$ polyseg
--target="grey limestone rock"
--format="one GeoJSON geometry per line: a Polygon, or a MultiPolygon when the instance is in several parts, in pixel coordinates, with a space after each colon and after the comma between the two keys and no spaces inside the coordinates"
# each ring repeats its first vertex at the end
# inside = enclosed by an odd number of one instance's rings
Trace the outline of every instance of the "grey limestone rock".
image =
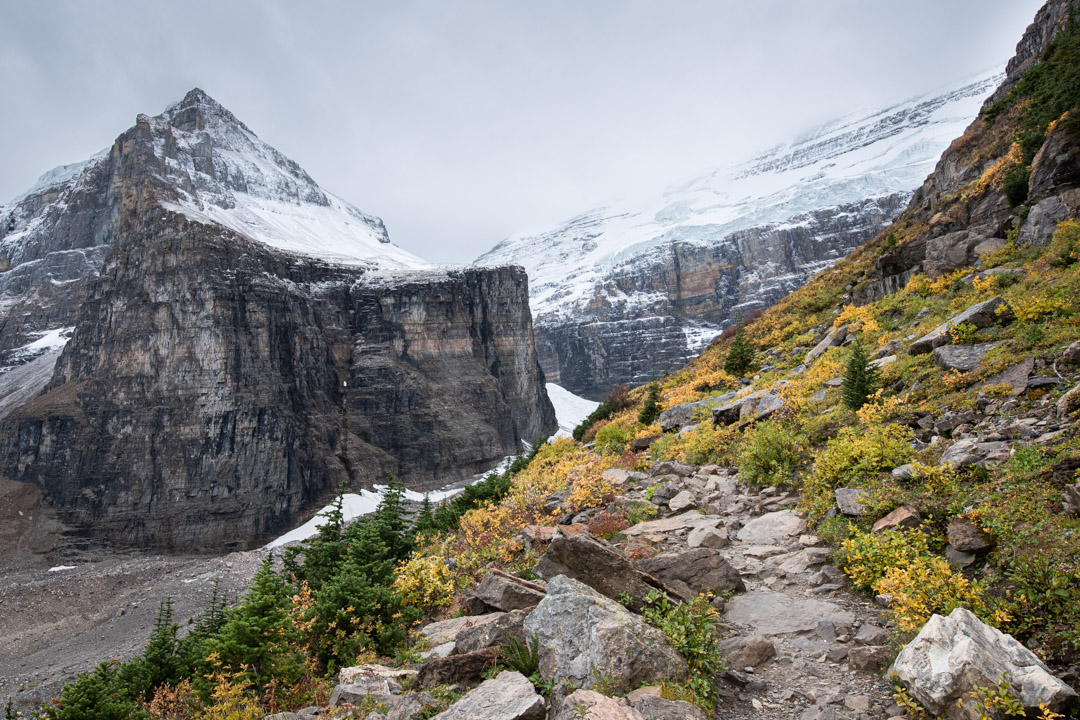
{"type": "Polygon", "coordinates": [[[988,327],[997,324],[1004,324],[1012,318],[1004,299],[998,296],[968,307],[962,312],[950,318],[926,335],[912,342],[908,349],[909,354],[916,355],[928,353],[937,348],[951,343],[950,329],[954,326],[964,322],[969,322],[977,328],[988,327]]]}
{"type": "Polygon", "coordinates": [[[524,642],[525,638],[522,629],[524,619],[528,611],[524,609],[520,609],[509,612],[490,622],[464,629],[456,636],[454,653],[469,653],[478,651],[486,648],[502,646],[512,638],[524,642]]]}
{"type": "Polygon", "coordinates": [[[668,432],[698,422],[697,416],[709,417],[711,408],[717,405],[725,404],[734,398],[734,393],[728,393],[721,396],[677,405],[661,413],[659,420],[662,430],[668,432]]]}
{"type": "Polygon", "coordinates": [[[543,598],[544,590],[542,586],[520,579],[498,569],[493,569],[488,571],[482,579],[475,592],[477,597],[487,605],[504,612],[534,607],[543,598]]]}
{"type": "Polygon", "coordinates": [[[630,701],[631,706],[642,718],[658,720],[707,720],[704,712],[694,704],[685,701],[671,700],[666,700],[657,695],[644,694],[630,701]]]}
{"type": "Polygon", "coordinates": [[[861,516],[865,514],[865,509],[861,503],[867,496],[866,491],[861,489],[839,488],[834,491],[837,506],[842,514],[849,516],[861,516]]]}
{"type": "Polygon", "coordinates": [[[996,341],[971,345],[945,345],[934,349],[933,357],[936,364],[946,370],[956,370],[962,372],[970,372],[978,369],[985,354],[992,348],[997,346],[996,341]]]}
{"type": "Polygon", "coordinates": [[[524,632],[528,637],[536,636],[539,644],[540,672],[545,679],[560,682],[568,680],[585,689],[591,688],[601,676],[612,679],[616,690],[628,690],[650,683],[678,677],[687,672],[686,661],[671,648],[663,634],[618,603],[576,580],[563,576],[556,576],[549,581],[547,597],[525,619],[524,632]]]}
{"type": "Polygon", "coordinates": [[[503,671],[495,678],[488,680],[469,692],[446,710],[434,716],[433,720],[543,720],[546,716],[546,704],[543,697],[536,693],[532,683],[520,673],[513,671],[503,671]]]}

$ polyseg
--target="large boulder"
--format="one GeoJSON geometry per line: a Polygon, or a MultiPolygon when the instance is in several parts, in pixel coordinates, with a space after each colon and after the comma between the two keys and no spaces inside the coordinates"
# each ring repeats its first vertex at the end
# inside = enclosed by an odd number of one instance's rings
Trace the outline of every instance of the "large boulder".
{"type": "MultiPolygon", "coordinates": [[[[390,708],[386,715],[386,720],[422,720],[430,714],[432,708],[439,706],[439,701],[429,693],[421,691],[422,692],[410,692],[401,696],[397,703],[390,708]]],[[[365,720],[373,720],[372,714],[365,716],[365,720]]]]}
{"type": "Polygon", "coordinates": [[[530,608],[538,604],[543,597],[545,591],[543,587],[516,577],[497,569],[491,569],[484,576],[475,592],[476,597],[489,606],[505,612],[530,608]]]}
{"type": "Polygon", "coordinates": [[[953,443],[943,454],[940,459],[940,465],[948,464],[958,468],[967,467],[971,465],[986,465],[1007,460],[1010,455],[1010,448],[1009,443],[1002,441],[979,442],[975,439],[967,438],[953,443]]]}
{"type": "Polygon", "coordinates": [[[748,522],[738,533],[738,540],[745,543],[760,545],[777,545],[784,546],[790,543],[792,537],[797,537],[806,530],[806,522],[794,512],[789,510],[784,510],[764,514],[748,522]]]}
{"type": "Polygon", "coordinates": [[[640,570],[627,558],[606,543],[588,534],[584,533],[573,537],[556,536],[536,566],[535,573],[540,577],[548,580],[557,576],[564,576],[576,579],[613,600],[619,600],[627,595],[634,600],[633,607],[640,610],[640,600],[654,589],[677,593],[657,579],[640,570]]]}
{"type": "Polygon", "coordinates": [[[639,568],[662,581],[666,586],[673,587],[686,597],[706,592],[740,592],[745,590],[745,585],[737,570],[730,565],[720,552],[712,548],[698,547],[684,552],[663,554],[638,561],[639,568]]]}
{"type": "Polygon", "coordinates": [[[501,616],[493,621],[461,630],[456,639],[454,652],[459,654],[475,652],[489,647],[498,647],[506,643],[513,637],[524,642],[523,623],[528,611],[524,610],[514,610],[501,616]]]}
{"type": "Polygon", "coordinates": [[[863,501],[869,497],[867,492],[863,489],[839,488],[834,491],[834,495],[838,509],[843,515],[856,517],[864,515],[866,511],[863,505],[863,501]]]}
{"type": "Polygon", "coordinates": [[[482,615],[457,617],[448,620],[428,624],[420,630],[420,635],[435,645],[439,645],[454,641],[459,633],[468,628],[490,622],[502,616],[502,612],[495,612],[482,615]]]}
{"type": "Polygon", "coordinates": [[[946,617],[934,614],[914,639],[902,649],[889,672],[896,674],[911,696],[932,715],[958,720],[975,720],[980,716],[969,696],[974,686],[995,686],[1004,678],[1032,717],[1038,716],[1040,701],[1057,713],[1076,700],[1077,693],[1054,675],[1033,653],[1013,638],[984,623],[968,610],[959,607],[946,617]]]}
{"type": "Polygon", "coordinates": [[[994,547],[995,542],[992,536],[967,517],[956,517],[951,520],[948,526],[947,533],[949,545],[958,550],[965,553],[978,553],[988,551],[994,547]]]}
{"type": "Polygon", "coordinates": [[[731,392],[718,397],[707,398],[699,401],[679,404],[661,413],[659,419],[662,430],[666,432],[679,429],[699,421],[696,416],[709,416],[712,407],[728,403],[735,397],[735,393],[731,392]]]}
{"type": "Polygon", "coordinates": [[[544,698],[536,692],[531,682],[520,673],[513,671],[503,671],[497,677],[485,681],[479,686],[472,690],[446,710],[435,716],[432,720],[543,720],[546,716],[546,704],[544,698]]]}
{"type": "Polygon", "coordinates": [[[999,344],[995,342],[990,342],[970,345],[944,345],[933,350],[933,359],[938,366],[947,370],[956,370],[962,372],[969,372],[977,370],[987,352],[999,344]]]}
{"type": "Polygon", "coordinates": [[[649,694],[642,694],[630,700],[630,705],[640,716],[649,720],[707,720],[704,712],[697,706],[685,701],[667,700],[657,695],[649,694]]]}
{"type": "Polygon", "coordinates": [[[1007,305],[1002,297],[998,296],[969,307],[962,312],[948,319],[926,335],[912,342],[908,349],[909,355],[916,355],[928,353],[939,347],[950,344],[952,340],[948,331],[954,326],[964,322],[969,322],[977,328],[987,327],[1009,321],[1012,317],[1007,305]]]}
{"type": "Polygon", "coordinates": [[[647,684],[686,676],[686,662],[668,643],[664,635],[618,603],[577,580],[561,575],[549,580],[547,596],[526,618],[524,628],[525,636],[538,638],[540,673],[545,680],[558,682],[569,681],[588,690],[602,678],[609,683],[609,689],[626,691],[647,684]]]}
{"type": "Polygon", "coordinates": [[[824,337],[808,352],[804,359],[804,364],[809,365],[831,347],[840,345],[846,337],[848,329],[848,325],[837,326],[831,327],[824,337]]]}

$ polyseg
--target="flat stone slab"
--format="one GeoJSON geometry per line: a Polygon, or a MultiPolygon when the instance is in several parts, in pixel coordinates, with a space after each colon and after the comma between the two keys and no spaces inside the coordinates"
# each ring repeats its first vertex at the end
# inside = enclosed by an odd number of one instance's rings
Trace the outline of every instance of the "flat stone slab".
{"type": "Polygon", "coordinates": [[[787,545],[790,538],[800,536],[805,530],[807,523],[792,510],[784,510],[765,514],[748,522],[738,533],[738,541],[756,545],[787,545]]]}
{"type": "Polygon", "coordinates": [[[764,590],[758,590],[734,597],[728,602],[724,620],[731,623],[750,626],[759,634],[773,635],[814,632],[822,620],[829,620],[836,628],[849,627],[856,621],[853,614],[832,603],[808,598],[794,598],[782,593],[764,590]]]}
{"type": "Polygon", "coordinates": [[[420,630],[420,634],[435,645],[439,645],[453,641],[462,630],[493,621],[505,614],[501,612],[494,612],[483,615],[473,616],[463,616],[429,624],[420,630]]]}
{"type": "Polygon", "coordinates": [[[669,533],[682,529],[691,530],[699,528],[717,528],[721,520],[720,516],[714,515],[703,515],[695,510],[691,510],[679,515],[667,518],[639,523],[622,531],[625,536],[635,536],[643,534],[660,533],[669,533]]]}
{"type": "Polygon", "coordinates": [[[785,553],[786,548],[778,545],[751,545],[742,549],[743,554],[747,556],[759,558],[767,558],[785,553]]]}

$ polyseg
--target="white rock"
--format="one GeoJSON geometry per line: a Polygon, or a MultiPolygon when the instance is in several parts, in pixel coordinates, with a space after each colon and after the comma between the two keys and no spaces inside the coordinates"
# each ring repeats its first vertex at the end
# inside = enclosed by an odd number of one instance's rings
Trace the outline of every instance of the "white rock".
{"type": "Polygon", "coordinates": [[[1038,716],[1038,703],[1042,700],[1051,710],[1058,711],[1077,698],[1077,693],[1049,672],[1048,668],[1030,651],[1013,638],[984,623],[968,610],[958,607],[947,618],[934,614],[918,634],[899,654],[890,671],[896,674],[913,698],[935,716],[943,715],[954,720],[968,720],[978,717],[977,710],[969,705],[958,707],[957,701],[966,699],[974,685],[991,686],[1006,678],[1015,694],[1033,717],[1038,716]]]}

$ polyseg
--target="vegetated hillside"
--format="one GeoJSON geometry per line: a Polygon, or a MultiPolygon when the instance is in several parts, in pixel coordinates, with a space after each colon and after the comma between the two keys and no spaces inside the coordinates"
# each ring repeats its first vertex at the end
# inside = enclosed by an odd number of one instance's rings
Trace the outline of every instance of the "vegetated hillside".
{"type": "MultiPolygon", "coordinates": [[[[737,465],[746,482],[800,488],[802,508],[824,537],[840,546],[839,559],[855,586],[887,596],[898,629],[909,636],[932,614],[963,605],[1064,669],[1080,661],[1080,484],[1080,442],[1077,431],[1080,364],[1080,30],[1072,21],[1062,23],[1040,62],[988,102],[977,121],[950,148],[896,223],[845,261],[820,275],[744,327],[756,358],[744,373],[731,362],[731,332],[681,371],[660,380],[661,422],[639,422],[646,392],[636,389],[628,406],[593,425],[584,436],[605,453],[622,453],[630,441],[662,433],[661,421],[672,430],[650,444],[648,459],[737,465]],[[876,367],[853,367],[858,352],[865,352],[876,367]],[[870,396],[851,385],[869,373],[870,396]],[[677,404],[704,400],[696,409],[677,404]]],[[[1045,38],[1050,17],[1068,17],[1069,3],[1050,3],[1039,13],[1045,38]]]]}

